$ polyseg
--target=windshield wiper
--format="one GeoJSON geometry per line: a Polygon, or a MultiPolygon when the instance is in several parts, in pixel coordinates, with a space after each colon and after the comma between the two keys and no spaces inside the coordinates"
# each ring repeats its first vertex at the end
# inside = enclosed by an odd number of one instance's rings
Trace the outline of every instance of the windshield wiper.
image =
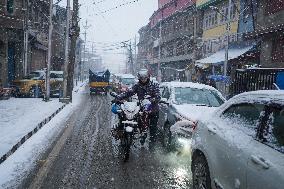
{"type": "Polygon", "coordinates": [[[196,106],[203,106],[212,107],[212,106],[205,104],[196,104],[196,106]]]}

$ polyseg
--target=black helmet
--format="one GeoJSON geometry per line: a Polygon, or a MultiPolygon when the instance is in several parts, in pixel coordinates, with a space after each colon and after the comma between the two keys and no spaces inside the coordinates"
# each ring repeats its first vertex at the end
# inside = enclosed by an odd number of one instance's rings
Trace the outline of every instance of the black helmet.
{"type": "Polygon", "coordinates": [[[149,82],[150,78],[150,75],[147,69],[141,69],[138,73],[138,75],[137,76],[140,83],[144,84],[148,82],[149,82]]]}

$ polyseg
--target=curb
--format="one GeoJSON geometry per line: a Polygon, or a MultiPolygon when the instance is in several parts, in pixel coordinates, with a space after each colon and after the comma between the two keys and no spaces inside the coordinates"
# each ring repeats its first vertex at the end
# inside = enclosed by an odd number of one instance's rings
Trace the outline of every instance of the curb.
{"type": "Polygon", "coordinates": [[[65,104],[58,109],[51,115],[47,118],[46,118],[41,122],[31,131],[23,137],[22,137],[20,141],[16,144],[5,154],[0,158],[0,164],[1,164],[11,155],[21,146],[33,135],[36,133],[46,124],[56,115],[67,105],[65,104]]]}

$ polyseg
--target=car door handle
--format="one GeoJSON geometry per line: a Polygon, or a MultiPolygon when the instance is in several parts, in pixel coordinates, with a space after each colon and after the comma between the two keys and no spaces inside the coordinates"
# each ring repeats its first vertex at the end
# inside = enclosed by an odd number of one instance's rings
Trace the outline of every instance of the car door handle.
{"type": "Polygon", "coordinates": [[[215,136],[217,129],[215,128],[208,128],[209,133],[214,134],[215,136]]]}
{"type": "Polygon", "coordinates": [[[264,158],[252,155],[251,157],[251,161],[256,164],[259,165],[261,165],[264,169],[268,169],[270,166],[270,165],[264,158]]]}

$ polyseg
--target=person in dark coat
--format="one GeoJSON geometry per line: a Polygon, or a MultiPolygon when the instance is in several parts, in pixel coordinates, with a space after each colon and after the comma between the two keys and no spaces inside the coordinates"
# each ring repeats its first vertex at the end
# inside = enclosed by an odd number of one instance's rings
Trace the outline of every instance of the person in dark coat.
{"type": "MultiPolygon", "coordinates": [[[[143,69],[138,72],[138,83],[135,84],[132,88],[118,96],[118,99],[123,100],[123,99],[127,99],[136,94],[137,94],[139,100],[143,100],[145,96],[149,95],[150,96],[149,101],[151,102],[152,106],[152,110],[149,117],[150,117],[150,123],[149,127],[150,135],[150,142],[149,147],[151,150],[154,146],[156,142],[157,134],[157,125],[159,117],[159,106],[158,104],[161,99],[159,87],[159,83],[154,81],[151,81],[149,72],[145,69],[143,69]]],[[[148,135],[145,135],[140,142],[143,145],[147,136],[148,135]]]]}

